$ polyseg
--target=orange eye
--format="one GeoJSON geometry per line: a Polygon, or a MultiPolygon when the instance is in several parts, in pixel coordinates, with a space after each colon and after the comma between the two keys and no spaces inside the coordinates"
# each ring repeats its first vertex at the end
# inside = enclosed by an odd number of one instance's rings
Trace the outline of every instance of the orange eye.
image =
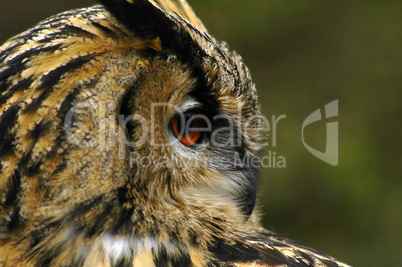
{"type": "Polygon", "coordinates": [[[174,133],[179,140],[184,144],[188,146],[191,146],[202,141],[203,133],[201,130],[204,129],[206,124],[203,118],[192,118],[193,114],[184,114],[184,121],[182,116],[177,116],[172,119],[172,126],[174,133]]]}

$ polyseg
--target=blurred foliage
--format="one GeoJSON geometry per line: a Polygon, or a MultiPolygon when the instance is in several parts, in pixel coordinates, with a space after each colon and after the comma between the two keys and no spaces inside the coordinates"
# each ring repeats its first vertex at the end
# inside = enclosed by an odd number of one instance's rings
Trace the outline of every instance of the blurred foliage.
{"type": "MultiPolygon", "coordinates": [[[[285,169],[267,168],[261,170],[260,200],[264,215],[264,225],[282,234],[356,266],[402,266],[402,166],[401,140],[402,124],[401,88],[402,68],[402,2],[398,0],[379,1],[369,0],[346,1],[312,0],[297,1],[283,0],[256,0],[247,2],[232,0],[189,0],[191,4],[212,34],[220,40],[224,40],[242,55],[253,75],[260,97],[260,102],[265,116],[286,114],[286,118],[278,123],[276,147],[268,147],[266,153],[270,151],[285,157],[287,165],[285,169]],[[338,166],[333,167],[314,157],[303,146],[301,139],[301,127],[304,120],[309,114],[335,99],[339,99],[340,154],[338,166]]],[[[2,0],[2,8],[0,12],[0,40],[3,41],[48,16],[67,9],[92,5],[94,1],[63,0],[55,1],[2,0]]],[[[306,130],[306,140],[311,146],[323,149],[325,142],[325,122],[306,130]]]]}

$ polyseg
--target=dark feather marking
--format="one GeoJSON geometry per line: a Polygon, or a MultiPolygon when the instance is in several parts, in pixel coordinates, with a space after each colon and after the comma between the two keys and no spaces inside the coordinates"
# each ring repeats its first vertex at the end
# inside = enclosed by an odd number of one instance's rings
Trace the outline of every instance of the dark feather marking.
{"type": "Polygon", "coordinates": [[[23,60],[29,58],[34,55],[37,55],[41,53],[51,51],[55,51],[59,49],[63,44],[57,44],[51,46],[45,47],[41,46],[37,48],[30,49],[7,61],[3,62],[4,64],[8,65],[8,68],[1,72],[0,73],[0,80],[6,79],[10,76],[20,72],[24,69],[26,68],[26,64],[21,63],[23,60]]]}
{"type": "Polygon", "coordinates": [[[30,136],[34,141],[34,142],[38,141],[40,137],[45,136],[48,131],[51,128],[52,122],[44,122],[42,121],[38,123],[32,131],[29,132],[30,136]]]}
{"type": "Polygon", "coordinates": [[[160,247],[158,251],[155,251],[155,249],[152,249],[153,259],[156,266],[164,267],[168,267],[169,265],[169,258],[167,254],[166,250],[164,247],[160,247]]]}
{"type": "Polygon", "coordinates": [[[74,101],[79,94],[82,90],[84,86],[88,88],[92,88],[96,86],[96,85],[99,81],[99,77],[93,77],[88,83],[84,84],[80,84],[78,85],[66,96],[61,104],[56,116],[62,120],[60,121],[62,121],[58,127],[58,129],[64,129],[64,119],[66,114],[74,105],[74,101]]]}
{"type": "Polygon", "coordinates": [[[57,32],[55,33],[51,33],[49,34],[45,37],[44,38],[37,41],[39,43],[48,43],[58,39],[63,39],[67,37],[67,33],[65,33],[65,36],[63,36],[59,33],[57,32]]]}
{"type": "Polygon", "coordinates": [[[166,267],[172,266],[177,267],[185,267],[192,266],[190,257],[187,251],[184,255],[183,253],[177,257],[173,257],[167,253],[166,248],[162,246],[158,250],[152,249],[153,258],[155,265],[155,266],[166,267]]]}
{"type": "Polygon", "coordinates": [[[59,26],[62,28],[57,29],[57,31],[46,34],[46,36],[41,36],[41,39],[38,39],[37,42],[38,43],[42,44],[51,42],[56,40],[60,42],[64,42],[64,40],[71,36],[68,30],[64,30],[68,27],[67,26],[62,24],[62,25],[59,26]]]}
{"type": "MultiPolygon", "coordinates": [[[[6,79],[13,75],[22,71],[25,67],[25,65],[21,64],[13,64],[15,65],[10,65],[5,69],[0,72],[0,81],[4,81],[2,82],[6,84],[8,83],[5,83],[6,79]]],[[[1,90],[4,91],[4,89],[1,90]]]]}
{"type": "Polygon", "coordinates": [[[341,266],[336,263],[332,261],[323,259],[320,259],[320,261],[321,261],[329,267],[338,267],[341,266]]]}
{"type": "Polygon", "coordinates": [[[42,83],[36,90],[40,91],[43,90],[45,91],[36,99],[29,104],[23,111],[24,114],[36,112],[43,102],[50,94],[53,90],[54,86],[58,83],[63,75],[67,73],[72,73],[76,69],[80,67],[90,61],[93,55],[88,55],[75,59],[64,65],[59,67],[41,78],[42,83]]]}
{"type": "Polygon", "coordinates": [[[92,59],[93,55],[94,54],[89,54],[91,55],[84,56],[74,59],[66,64],[59,67],[51,71],[47,74],[41,78],[41,80],[42,84],[35,90],[39,90],[38,91],[51,88],[60,81],[61,77],[66,73],[71,73],[71,72],[85,64],[92,59]]]}
{"type": "Polygon", "coordinates": [[[193,266],[191,262],[191,259],[189,254],[187,253],[185,254],[181,254],[178,259],[174,258],[173,258],[171,262],[172,262],[172,266],[184,267],[193,266]]]}
{"type": "Polygon", "coordinates": [[[111,29],[105,26],[104,26],[99,23],[92,21],[91,24],[92,25],[102,31],[108,35],[117,39],[118,38],[118,34],[117,34],[111,29]]]}
{"type": "Polygon", "coordinates": [[[38,40],[35,41],[38,43],[44,43],[55,40],[61,40],[71,36],[79,36],[88,37],[88,35],[93,36],[95,35],[79,27],[73,25],[65,24],[68,23],[68,18],[61,18],[52,22],[46,22],[45,25],[51,25],[51,29],[54,29],[54,31],[43,36],[41,36],[42,33],[43,29],[42,27],[34,29],[27,33],[18,37],[23,37],[31,39],[35,36],[38,40]],[[40,36],[42,37],[41,39],[37,38],[40,36]]]}
{"type": "Polygon", "coordinates": [[[4,49],[0,51],[0,64],[3,64],[5,59],[11,54],[14,53],[15,48],[16,48],[25,43],[26,43],[26,39],[22,38],[19,37],[21,36],[15,36],[9,40],[10,42],[4,49]]]}
{"type": "Polygon", "coordinates": [[[23,173],[26,174],[28,176],[34,176],[40,174],[41,170],[40,168],[43,164],[43,159],[39,159],[35,161],[33,161],[31,160],[28,165],[25,172],[23,173]]]}
{"type": "Polygon", "coordinates": [[[21,219],[20,212],[20,207],[17,202],[18,202],[18,197],[21,191],[21,176],[19,170],[15,170],[12,176],[8,181],[7,186],[8,186],[8,190],[6,198],[6,202],[5,200],[4,205],[5,210],[7,210],[11,209],[12,213],[11,213],[9,221],[7,223],[7,229],[11,232],[17,229],[23,224],[23,220],[21,219]]]}
{"type": "Polygon", "coordinates": [[[263,259],[261,260],[262,262],[267,264],[270,266],[280,266],[284,264],[286,264],[289,266],[296,266],[298,265],[291,264],[288,260],[288,258],[279,251],[275,249],[269,250],[265,249],[263,252],[263,259]]]}
{"type": "MultiPolygon", "coordinates": [[[[125,92],[118,105],[118,115],[123,116],[124,120],[133,114],[132,105],[131,107],[133,99],[135,99],[136,89],[142,82],[142,77],[144,76],[139,75],[139,77],[132,86],[129,87],[125,92]]],[[[133,138],[136,125],[135,126],[134,120],[129,120],[127,124],[123,124],[122,127],[128,141],[133,142],[133,138]]],[[[127,146],[127,150],[132,149],[131,146],[127,146]]]]}
{"type": "Polygon", "coordinates": [[[65,219],[66,223],[67,221],[71,221],[82,216],[88,212],[92,208],[101,204],[105,201],[105,195],[107,194],[101,194],[93,198],[77,204],[69,213],[65,219]]]}
{"type": "MultiPolygon", "coordinates": [[[[68,164],[64,161],[64,157],[60,162],[62,162],[56,166],[55,170],[51,173],[50,177],[54,177],[59,173],[60,173],[66,169],[67,165],[68,164]]],[[[46,201],[51,201],[52,196],[51,193],[52,188],[50,187],[45,187],[44,190],[43,196],[46,201]]],[[[51,158],[55,153],[52,152],[47,155],[47,158],[51,158]]],[[[54,146],[57,147],[59,146],[54,146]]]]}
{"type": "Polygon", "coordinates": [[[32,144],[28,151],[28,152],[25,153],[20,160],[19,164],[18,165],[18,170],[22,171],[21,172],[21,176],[22,174],[23,176],[27,174],[27,169],[28,171],[29,167],[32,167],[32,171],[35,172],[35,166],[38,164],[42,164],[39,162],[33,162],[31,156],[33,152],[34,144],[32,144]]]}
{"type": "Polygon", "coordinates": [[[173,257],[169,255],[168,254],[165,247],[160,247],[158,251],[155,251],[155,249],[152,249],[153,258],[155,265],[159,267],[159,266],[163,267],[164,266],[169,267],[167,266],[182,267],[187,267],[192,266],[191,260],[190,256],[187,251],[181,253],[179,256],[173,257]]]}
{"type": "Polygon", "coordinates": [[[30,236],[33,240],[30,245],[31,254],[35,254],[36,250],[39,249],[40,243],[45,240],[48,235],[51,231],[48,230],[50,230],[57,231],[59,227],[63,224],[63,220],[58,220],[52,221],[52,219],[51,218],[47,218],[40,221],[39,222],[39,228],[36,228],[30,232],[30,236]]]}
{"type": "Polygon", "coordinates": [[[90,238],[96,235],[99,235],[102,231],[104,226],[110,218],[112,213],[112,209],[116,207],[110,202],[109,201],[103,209],[103,211],[98,211],[98,213],[94,219],[93,218],[94,224],[85,234],[85,236],[90,238]]]}
{"type": "Polygon", "coordinates": [[[4,204],[3,204],[6,209],[16,204],[18,196],[19,191],[20,193],[21,187],[21,178],[19,170],[15,170],[14,173],[8,181],[7,185],[8,189],[7,195],[4,204]]]}
{"type": "Polygon", "coordinates": [[[0,81],[0,101],[3,94],[4,96],[6,92],[5,92],[8,87],[10,86],[9,82],[4,81],[0,81]]]}
{"type": "MultiPolygon", "coordinates": [[[[28,89],[31,85],[33,83],[32,76],[31,77],[18,81],[17,83],[7,90],[7,91],[4,95],[0,96],[0,106],[1,106],[6,103],[6,102],[14,93],[22,91],[28,89]]],[[[4,83],[5,86],[8,86],[6,85],[8,84],[4,83]]]]}
{"type": "MultiPolygon", "coordinates": [[[[39,43],[43,43],[39,37],[43,37],[43,34],[44,28],[40,27],[37,28],[34,28],[27,32],[20,34],[17,38],[26,40],[23,42],[25,43],[29,40],[33,40],[34,38],[38,39],[37,42],[39,43]]],[[[53,37],[58,35],[60,31],[59,28],[65,26],[63,23],[58,23],[60,24],[55,24],[50,28],[46,27],[45,29],[50,29],[54,30],[52,32],[47,34],[45,38],[48,36],[52,36],[53,37]]]]}
{"type": "Polygon", "coordinates": [[[15,136],[14,135],[10,133],[5,133],[0,140],[0,159],[13,154],[15,150],[17,144],[14,142],[15,138],[15,136]]]}
{"type": "Polygon", "coordinates": [[[115,267],[130,267],[132,266],[129,261],[129,259],[124,258],[120,258],[122,259],[119,259],[116,263],[111,266],[115,267]]]}
{"type": "Polygon", "coordinates": [[[308,262],[309,263],[304,263],[304,261],[301,262],[305,265],[301,265],[301,263],[298,264],[302,267],[303,266],[313,266],[314,264],[314,259],[308,254],[304,252],[300,251],[299,250],[297,254],[303,258],[304,260],[308,262]]]}
{"type": "Polygon", "coordinates": [[[261,253],[256,249],[250,246],[245,244],[237,243],[234,245],[230,245],[218,240],[216,244],[210,247],[209,249],[218,260],[222,262],[249,262],[258,260],[262,259],[261,253]]]}
{"type": "Polygon", "coordinates": [[[121,209],[117,215],[116,214],[115,222],[112,229],[112,234],[126,234],[130,232],[129,230],[131,227],[131,218],[133,214],[134,210],[134,208],[129,208],[131,209],[121,209]]]}
{"type": "Polygon", "coordinates": [[[12,214],[11,214],[9,223],[7,225],[8,230],[12,233],[12,232],[16,230],[21,226],[23,225],[23,221],[20,214],[20,207],[18,204],[14,209],[12,214]]]}
{"type": "Polygon", "coordinates": [[[21,108],[21,107],[17,105],[13,105],[6,110],[2,115],[0,119],[0,133],[2,133],[2,138],[0,138],[0,157],[5,157],[3,156],[12,153],[14,148],[15,148],[15,144],[13,144],[14,139],[15,141],[15,136],[11,131],[11,130],[15,125],[17,121],[18,117],[18,113],[21,108]]]}
{"type": "Polygon", "coordinates": [[[37,266],[49,267],[54,266],[53,264],[53,260],[61,253],[63,248],[63,244],[59,244],[54,247],[52,247],[46,251],[42,257],[38,260],[38,262],[37,266]]]}
{"type": "Polygon", "coordinates": [[[77,10],[68,11],[52,16],[49,18],[45,20],[40,22],[35,26],[29,30],[27,31],[22,33],[14,38],[16,40],[21,39],[25,39],[24,43],[26,43],[26,40],[31,40],[33,37],[37,37],[38,36],[42,33],[44,29],[52,29],[57,31],[61,28],[66,25],[66,21],[67,22],[73,17],[79,15],[77,14],[81,14],[87,10],[88,9],[84,8],[82,9],[75,9],[77,10]]]}

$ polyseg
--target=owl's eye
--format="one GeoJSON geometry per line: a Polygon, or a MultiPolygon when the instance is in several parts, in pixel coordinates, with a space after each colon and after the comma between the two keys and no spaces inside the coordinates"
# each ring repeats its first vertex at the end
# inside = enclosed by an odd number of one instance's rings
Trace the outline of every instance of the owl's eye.
{"type": "Polygon", "coordinates": [[[199,144],[203,141],[206,127],[206,122],[204,116],[199,114],[187,113],[177,115],[172,119],[171,124],[172,130],[175,135],[181,142],[187,146],[191,146],[199,144]]]}

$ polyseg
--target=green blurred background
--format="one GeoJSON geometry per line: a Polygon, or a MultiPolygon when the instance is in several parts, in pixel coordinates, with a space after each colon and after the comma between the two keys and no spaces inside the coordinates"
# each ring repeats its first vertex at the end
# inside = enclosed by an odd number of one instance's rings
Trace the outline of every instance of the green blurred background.
{"type": "MultiPolygon", "coordinates": [[[[402,52],[402,4],[401,0],[381,1],[365,0],[351,1],[307,0],[301,1],[271,0],[238,1],[234,0],[189,0],[191,4],[211,33],[220,40],[224,40],[242,55],[253,75],[260,97],[260,101],[264,114],[269,117],[285,114],[286,118],[278,123],[276,147],[267,147],[267,153],[271,151],[286,159],[286,168],[265,168],[261,170],[260,200],[264,214],[263,222],[265,226],[295,240],[336,257],[354,266],[402,266],[402,175],[401,130],[402,108],[401,104],[402,52]],[[304,119],[315,110],[339,98],[339,165],[334,167],[316,158],[305,149],[301,140],[301,129],[304,119]]],[[[93,5],[95,1],[61,0],[55,1],[1,0],[0,19],[0,41],[2,42],[48,16],[72,8],[93,5]]],[[[305,132],[307,144],[323,151],[325,147],[325,121],[310,126],[305,132]]]]}

